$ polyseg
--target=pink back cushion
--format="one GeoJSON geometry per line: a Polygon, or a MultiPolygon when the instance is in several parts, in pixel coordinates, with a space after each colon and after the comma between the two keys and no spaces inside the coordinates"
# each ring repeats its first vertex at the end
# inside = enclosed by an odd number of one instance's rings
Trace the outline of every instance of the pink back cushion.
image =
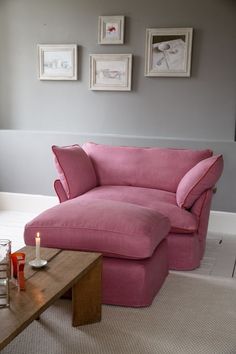
{"type": "Polygon", "coordinates": [[[122,147],[102,145],[91,143],[86,143],[82,147],[90,157],[93,163],[97,176],[99,185],[125,185],[160,189],[172,192],[176,192],[177,186],[184,175],[194,166],[200,161],[208,157],[212,156],[212,150],[207,150],[197,151],[181,149],[155,148],[122,147]]]}
{"type": "Polygon", "coordinates": [[[53,145],[52,150],[55,156],[55,163],[59,176],[61,182],[66,194],[69,199],[76,197],[82,194],[95,187],[96,187],[97,183],[96,177],[93,166],[90,159],[85,152],[79,145],[75,145],[60,147],[53,145]]]}
{"type": "Polygon", "coordinates": [[[190,208],[193,204],[201,195],[205,191],[213,187],[221,176],[223,169],[223,159],[222,155],[217,155],[206,159],[200,162],[189,171],[181,180],[177,189],[176,195],[176,199],[178,206],[186,208],[190,208]]]}

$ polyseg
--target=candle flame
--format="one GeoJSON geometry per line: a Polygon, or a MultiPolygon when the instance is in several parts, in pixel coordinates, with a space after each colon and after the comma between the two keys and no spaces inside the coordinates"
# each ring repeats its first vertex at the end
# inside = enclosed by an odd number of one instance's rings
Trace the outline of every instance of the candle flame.
{"type": "Polygon", "coordinates": [[[38,238],[40,238],[40,233],[38,231],[36,234],[37,239],[38,238]]]}

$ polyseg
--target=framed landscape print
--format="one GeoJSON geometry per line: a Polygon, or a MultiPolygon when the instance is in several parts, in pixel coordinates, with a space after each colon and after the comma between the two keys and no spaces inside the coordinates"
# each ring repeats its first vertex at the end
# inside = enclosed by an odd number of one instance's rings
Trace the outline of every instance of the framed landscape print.
{"type": "Polygon", "coordinates": [[[148,76],[161,77],[165,76],[170,77],[190,77],[191,61],[192,39],[193,28],[159,28],[157,29],[146,29],[146,41],[145,64],[145,75],[148,76]]]}
{"type": "Polygon", "coordinates": [[[90,56],[90,81],[89,86],[91,90],[116,91],[130,91],[131,89],[132,60],[132,54],[95,54],[90,56]]]}
{"type": "Polygon", "coordinates": [[[69,45],[54,45],[48,44],[46,45],[38,45],[38,68],[39,80],[77,80],[77,45],[73,44],[69,45]]]}
{"type": "Polygon", "coordinates": [[[99,16],[98,35],[98,43],[101,44],[123,44],[124,42],[124,16],[99,16]]]}

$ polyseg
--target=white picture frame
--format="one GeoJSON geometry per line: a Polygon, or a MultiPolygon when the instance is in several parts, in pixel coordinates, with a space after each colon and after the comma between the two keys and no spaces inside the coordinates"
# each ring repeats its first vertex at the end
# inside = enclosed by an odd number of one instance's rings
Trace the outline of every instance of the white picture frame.
{"type": "Polygon", "coordinates": [[[90,75],[89,86],[90,90],[111,91],[131,91],[132,62],[132,54],[90,54],[90,75]]]}
{"type": "Polygon", "coordinates": [[[77,44],[62,44],[58,45],[54,44],[37,44],[38,58],[38,80],[77,80],[77,44]]]}
{"type": "Polygon", "coordinates": [[[124,30],[125,16],[99,16],[98,27],[98,44],[106,45],[113,44],[123,44],[124,42],[124,30]]]}
{"type": "Polygon", "coordinates": [[[154,77],[189,77],[191,69],[191,60],[192,44],[193,28],[147,28],[146,33],[145,65],[145,76],[154,77]]]}

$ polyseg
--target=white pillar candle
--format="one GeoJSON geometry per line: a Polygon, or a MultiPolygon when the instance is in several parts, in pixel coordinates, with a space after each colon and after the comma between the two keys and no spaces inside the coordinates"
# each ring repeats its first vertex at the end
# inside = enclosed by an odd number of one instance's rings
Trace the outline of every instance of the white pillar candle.
{"type": "Polygon", "coordinates": [[[38,231],[35,238],[36,254],[36,260],[40,260],[40,234],[38,231]]]}

